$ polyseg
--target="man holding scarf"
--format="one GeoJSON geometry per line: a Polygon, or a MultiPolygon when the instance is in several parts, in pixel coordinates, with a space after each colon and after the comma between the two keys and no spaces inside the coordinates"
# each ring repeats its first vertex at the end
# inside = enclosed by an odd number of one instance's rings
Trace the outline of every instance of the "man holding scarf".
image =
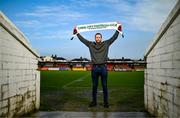
{"type": "Polygon", "coordinates": [[[102,35],[100,33],[96,33],[95,36],[95,42],[89,41],[82,37],[78,31],[77,27],[75,28],[74,28],[73,32],[74,36],[76,34],[80,41],[86,45],[89,49],[91,57],[92,65],[91,75],[92,79],[92,101],[89,106],[89,107],[93,107],[97,105],[97,101],[96,96],[97,96],[98,80],[99,76],[101,77],[101,81],[103,89],[104,103],[104,108],[109,108],[108,99],[108,94],[107,81],[108,75],[106,63],[107,63],[108,55],[109,46],[118,38],[119,32],[122,32],[121,25],[119,25],[116,30],[116,31],[112,37],[108,40],[102,41],[102,35]]]}

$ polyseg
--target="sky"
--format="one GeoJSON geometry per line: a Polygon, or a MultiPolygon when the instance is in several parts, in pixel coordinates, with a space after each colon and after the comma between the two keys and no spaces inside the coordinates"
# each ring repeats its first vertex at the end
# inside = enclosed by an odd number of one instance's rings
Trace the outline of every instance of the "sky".
{"type": "MultiPolygon", "coordinates": [[[[177,1],[178,0],[0,0],[0,9],[17,27],[27,38],[32,47],[42,56],[51,56],[52,54],[69,59],[77,58],[81,57],[90,58],[89,49],[85,45],[81,43],[77,37],[72,40],[70,40],[74,26],[84,24],[98,23],[105,22],[112,22],[117,21],[121,22],[123,28],[124,38],[120,36],[118,38],[109,48],[109,58],[122,58],[122,57],[135,59],[139,59],[144,57],[145,50],[150,43],[153,39],[160,28],[161,25],[165,20],[170,12],[173,8],[177,1]]],[[[103,36],[103,40],[107,40],[114,34],[115,30],[105,30],[99,31],[103,36]]],[[[81,33],[83,37],[91,41],[94,41],[94,36],[97,31],[96,32],[85,32],[81,33]]]]}

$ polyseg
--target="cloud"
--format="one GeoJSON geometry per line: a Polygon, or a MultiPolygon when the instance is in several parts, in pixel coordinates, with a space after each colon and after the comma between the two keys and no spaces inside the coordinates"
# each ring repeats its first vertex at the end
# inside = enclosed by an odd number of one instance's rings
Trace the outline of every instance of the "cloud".
{"type": "Polygon", "coordinates": [[[15,21],[15,22],[18,26],[31,27],[37,26],[40,25],[40,22],[36,20],[24,20],[22,21],[15,21]]]}
{"type": "Polygon", "coordinates": [[[131,29],[136,30],[144,31],[149,32],[156,32],[164,21],[174,6],[177,1],[177,0],[140,0],[133,4],[126,2],[119,1],[119,2],[120,3],[116,2],[116,7],[113,7],[120,12],[128,12],[124,14],[127,15],[123,18],[126,18],[123,20],[131,29]]]}
{"type": "Polygon", "coordinates": [[[63,22],[59,23],[53,22],[49,22],[45,24],[43,23],[46,21],[41,22],[41,20],[32,20],[28,19],[30,20],[19,20],[14,22],[19,26],[27,28],[33,28],[42,29],[47,28],[56,27],[60,25],[65,25],[68,23],[63,22]]]}
{"type": "Polygon", "coordinates": [[[44,28],[51,28],[53,29],[55,27],[66,27],[70,23],[74,21],[76,21],[85,17],[88,17],[88,14],[84,13],[79,11],[73,10],[71,6],[60,5],[46,6],[38,5],[40,6],[35,6],[32,11],[27,12],[23,12],[16,14],[17,17],[21,17],[19,18],[23,20],[14,21],[19,25],[19,26],[27,28],[31,28],[35,26],[37,27],[35,28],[41,30],[43,29],[44,31],[44,28]]]}
{"type": "Polygon", "coordinates": [[[60,19],[69,20],[85,17],[87,16],[87,14],[80,12],[72,10],[69,6],[59,5],[57,6],[37,6],[33,11],[25,13],[23,13],[20,15],[29,16],[41,18],[48,18],[50,17],[54,19],[60,19]]]}
{"type": "Polygon", "coordinates": [[[39,5],[41,6],[35,6],[32,11],[26,12],[22,12],[15,15],[21,18],[21,19],[14,22],[23,29],[25,29],[31,31],[27,33],[27,36],[31,38],[28,39],[40,39],[45,40],[52,39],[65,39],[72,35],[72,29],[69,28],[69,24],[77,20],[88,16],[86,13],[75,11],[69,6],[60,5],[56,6],[57,5],[51,6],[45,6],[39,5]]]}
{"type": "Polygon", "coordinates": [[[174,6],[176,4],[177,0],[138,0],[134,1],[128,0],[95,0],[85,1],[85,2],[80,0],[79,2],[78,4],[85,7],[88,8],[96,9],[100,9],[104,8],[105,11],[100,14],[92,14],[89,16],[93,16],[97,18],[107,18],[117,19],[122,18],[120,19],[129,29],[134,30],[149,32],[157,32],[157,31],[161,25],[165,20],[170,12],[174,6]],[[83,3],[81,4],[79,4],[79,3],[83,3]]]}
{"type": "Polygon", "coordinates": [[[176,2],[176,0],[172,0],[171,2],[168,0],[153,0],[149,1],[145,0],[146,1],[140,2],[136,5],[136,9],[137,13],[135,11],[135,15],[132,16],[131,21],[130,20],[131,25],[135,25],[135,26],[139,27],[140,30],[147,31],[154,31],[158,30],[161,25],[165,20],[172,9],[176,2]]]}
{"type": "Polygon", "coordinates": [[[120,19],[124,26],[130,30],[150,32],[156,32],[167,16],[168,14],[175,4],[177,0],[138,0],[134,2],[130,1],[120,0],[95,0],[83,1],[85,0],[73,1],[73,0],[67,5],[60,4],[56,5],[43,5],[35,6],[31,11],[18,13],[18,14],[22,19],[15,22],[18,26],[23,28],[31,30],[31,33],[27,34],[30,38],[35,39],[64,39],[71,35],[72,25],[76,25],[76,23],[96,22],[101,21],[114,19],[116,20],[120,19]],[[103,12],[99,12],[100,9],[103,12]],[[90,9],[91,11],[87,11],[90,9]]]}
{"type": "Polygon", "coordinates": [[[57,30],[55,33],[54,31],[52,32],[50,31],[46,33],[42,32],[41,32],[30,34],[30,37],[35,40],[61,40],[68,39],[72,38],[70,37],[72,34],[72,32],[67,30],[63,31],[65,30],[57,30]]]}
{"type": "Polygon", "coordinates": [[[85,8],[83,7],[88,8],[92,8],[101,6],[103,1],[101,0],[75,0],[77,1],[71,0],[69,3],[69,4],[75,6],[81,7],[85,8]]]}

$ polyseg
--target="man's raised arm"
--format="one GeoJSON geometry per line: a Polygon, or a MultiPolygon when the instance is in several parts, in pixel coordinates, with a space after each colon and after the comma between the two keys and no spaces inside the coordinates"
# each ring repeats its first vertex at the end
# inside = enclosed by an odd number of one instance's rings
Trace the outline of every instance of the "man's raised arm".
{"type": "Polygon", "coordinates": [[[109,44],[107,45],[111,45],[118,37],[119,33],[116,29],[116,31],[112,37],[109,39],[105,41],[109,44]]]}
{"type": "Polygon", "coordinates": [[[87,46],[89,46],[90,42],[91,41],[89,41],[83,37],[78,33],[77,32],[77,36],[81,42],[85,44],[87,46]]]}
{"type": "Polygon", "coordinates": [[[110,45],[118,38],[119,33],[121,33],[123,38],[125,36],[122,34],[122,28],[121,24],[118,24],[116,31],[112,37],[108,40],[106,40],[107,44],[110,45]]]}
{"type": "Polygon", "coordinates": [[[89,46],[90,42],[91,41],[86,40],[83,36],[80,35],[76,27],[75,27],[73,31],[73,34],[76,35],[77,35],[77,36],[81,42],[85,44],[87,46],[89,46]]]}

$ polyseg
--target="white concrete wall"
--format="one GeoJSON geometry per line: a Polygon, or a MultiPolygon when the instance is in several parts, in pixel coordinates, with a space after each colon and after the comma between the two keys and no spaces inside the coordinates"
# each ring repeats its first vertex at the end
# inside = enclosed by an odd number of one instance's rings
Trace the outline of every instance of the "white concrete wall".
{"type": "Polygon", "coordinates": [[[5,17],[1,11],[0,14],[0,116],[4,116],[11,117],[21,115],[30,112],[39,108],[40,98],[40,74],[38,70],[37,72],[38,64],[37,66],[38,60],[38,54],[34,51],[33,51],[28,42],[25,36],[11,23],[6,16],[5,17]]]}
{"type": "Polygon", "coordinates": [[[145,82],[144,86],[145,92],[144,96],[145,100],[145,106],[148,111],[152,114],[159,117],[165,117],[176,118],[180,117],[180,14],[179,16],[180,10],[180,1],[178,1],[178,2],[164,23],[152,42],[147,49],[145,55],[147,63],[147,68],[145,71],[145,82]]]}

